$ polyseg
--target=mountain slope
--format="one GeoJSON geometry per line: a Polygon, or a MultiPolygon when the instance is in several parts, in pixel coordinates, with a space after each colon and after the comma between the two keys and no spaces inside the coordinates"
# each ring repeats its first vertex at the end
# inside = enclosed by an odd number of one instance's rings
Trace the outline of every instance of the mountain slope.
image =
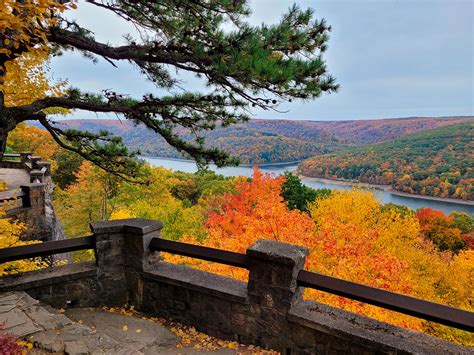
{"type": "MultiPolygon", "coordinates": [[[[247,122],[203,133],[208,146],[217,147],[226,151],[232,155],[240,158],[242,164],[271,163],[297,161],[322,154],[344,150],[355,146],[397,138],[413,132],[469,121],[473,121],[473,117],[445,117],[441,118],[411,118],[372,120],[348,121],[304,121],[265,119],[254,119],[247,122]]],[[[139,149],[143,155],[173,158],[185,158],[159,136],[152,131],[143,126],[135,127],[131,122],[127,121],[97,119],[79,120],[73,120],[59,121],[60,126],[95,132],[106,130],[122,137],[127,146],[132,149],[139,149]]],[[[181,129],[176,133],[191,141],[193,137],[188,131],[181,129]]]]}
{"type": "Polygon", "coordinates": [[[356,180],[361,182],[377,184],[389,184],[396,190],[411,193],[432,196],[458,198],[468,200],[474,200],[474,123],[463,123],[463,124],[447,126],[408,135],[391,141],[354,148],[348,151],[311,158],[301,163],[298,170],[303,176],[356,180]]]}
{"type": "Polygon", "coordinates": [[[329,133],[334,134],[340,141],[358,145],[374,143],[395,139],[409,134],[445,126],[473,121],[474,117],[470,116],[454,116],[452,117],[415,117],[386,119],[368,120],[359,120],[319,122],[318,128],[326,130],[329,133]]]}

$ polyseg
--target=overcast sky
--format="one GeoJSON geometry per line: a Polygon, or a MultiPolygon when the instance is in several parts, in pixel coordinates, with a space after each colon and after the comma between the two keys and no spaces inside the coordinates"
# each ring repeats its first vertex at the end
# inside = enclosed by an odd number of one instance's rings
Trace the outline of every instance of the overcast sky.
{"type": "MultiPolygon", "coordinates": [[[[304,8],[314,8],[317,18],[324,17],[333,28],[326,57],[329,72],[336,77],[341,89],[338,93],[324,96],[314,101],[305,103],[295,102],[280,107],[285,113],[255,110],[252,116],[259,118],[326,120],[370,119],[394,117],[474,115],[474,32],[473,28],[474,0],[312,0],[303,1],[277,0],[252,0],[251,5],[253,12],[250,21],[255,24],[276,22],[291,4],[295,3],[304,8]]],[[[55,77],[68,79],[71,85],[92,91],[112,88],[116,91],[138,97],[147,92],[156,92],[155,88],[128,64],[120,64],[118,69],[102,60],[96,65],[74,53],[69,53],[53,60],[52,67],[55,77]]],[[[98,40],[122,44],[122,35],[133,31],[126,23],[105,10],[80,2],[78,10],[72,11],[70,17],[76,18],[80,24],[93,30],[98,40]]],[[[202,86],[199,81],[187,76],[189,89],[199,90],[202,86]]],[[[76,112],[73,118],[96,118],[95,114],[87,112],[76,112]]]]}

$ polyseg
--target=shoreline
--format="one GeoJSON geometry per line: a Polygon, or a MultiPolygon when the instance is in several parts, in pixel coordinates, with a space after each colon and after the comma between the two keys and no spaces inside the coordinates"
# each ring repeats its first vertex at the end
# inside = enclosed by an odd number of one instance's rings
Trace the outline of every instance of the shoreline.
{"type": "Polygon", "coordinates": [[[435,201],[455,204],[459,204],[469,206],[474,206],[474,201],[449,198],[444,198],[433,196],[426,195],[412,194],[400,191],[395,190],[389,185],[380,185],[342,180],[323,178],[310,177],[302,175],[298,175],[302,181],[311,182],[319,182],[331,184],[337,183],[337,184],[345,186],[355,186],[378,190],[388,192],[394,195],[413,198],[418,199],[423,199],[435,201]]]}
{"type": "MultiPolygon", "coordinates": [[[[301,160],[297,161],[284,162],[274,163],[264,163],[244,164],[240,164],[235,167],[252,167],[256,165],[260,167],[282,166],[284,166],[289,165],[287,166],[295,165],[295,168],[299,163],[303,161],[301,160]]],[[[182,162],[195,163],[195,161],[190,159],[174,158],[162,157],[143,155],[141,155],[137,157],[139,158],[158,159],[176,161],[182,162]]]]}
{"type": "MultiPolygon", "coordinates": [[[[422,199],[466,206],[474,206],[474,201],[449,198],[444,198],[425,195],[412,194],[395,190],[389,185],[379,185],[354,181],[312,177],[299,174],[293,169],[293,173],[299,177],[302,181],[309,182],[320,182],[328,184],[336,184],[344,186],[355,186],[387,192],[393,195],[417,199],[422,199]]],[[[273,163],[265,164],[257,164],[250,165],[246,164],[240,164],[238,167],[250,168],[256,165],[260,167],[285,166],[293,166],[297,167],[298,161],[294,161],[292,162],[273,163]]],[[[191,163],[195,161],[194,160],[175,158],[160,157],[144,155],[141,155],[137,158],[146,159],[159,159],[191,163]]]]}
{"type": "Polygon", "coordinates": [[[320,182],[329,184],[333,184],[337,183],[338,185],[349,186],[355,186],[362,187],[384,191],[392,192],[393,191],[389,185],[379,185],[373,184],[354,181],[341,180],[335,179],[322,178],[312,177],[307,176],[298,174],[298,176],[302,181],[311,182],[320,182]]]}

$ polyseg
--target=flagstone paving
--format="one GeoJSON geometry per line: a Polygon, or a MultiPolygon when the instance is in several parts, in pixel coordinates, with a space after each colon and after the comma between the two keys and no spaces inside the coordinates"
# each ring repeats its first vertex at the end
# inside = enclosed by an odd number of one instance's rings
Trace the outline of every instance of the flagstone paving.
{"type": "Polygon", "coordinates": [[[55,309],[41,304],[24,292],[7,292],[0,294],[0,322],[3,326],[3,332],[14,334],[32,344],[34,348],[29,353],[34,355],[47,354],[112,354],[116,355],[189,354],[235,354],[236,351],[228,349],[221,349],[213,351],[201,352],[189,347],[177,348],[180,339],[163,325],[143,319],[116,314],[95,309],[69,309],[65,311],[55,309]]]}

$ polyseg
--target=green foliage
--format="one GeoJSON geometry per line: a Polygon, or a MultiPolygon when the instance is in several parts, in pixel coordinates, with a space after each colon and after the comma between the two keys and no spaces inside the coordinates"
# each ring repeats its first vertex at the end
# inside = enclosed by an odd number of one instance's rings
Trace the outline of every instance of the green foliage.
{"type": "Polygon", "coordinates": [[[59,188],[64,189],[77,181],[76,174],[84,160],[81,156],[69,151],[61,149],[58,149],[53,155],[53,159],[56,163],[53,174],[52,175],[53,181],[59,188]]]}
{"type": "Polygon", "coordinates": [[[464,212],[453,212],[449,215],[452,219],[452,221],[450,227],[455,228],[459,228],[457,229],[461,230],[462,234],[468,234],[474,232],[474,217],[472,214],[471,216],[464,212]]]}
{"type": "MultiPolygon", "coordinates": [[[[49,108],[79,109],[91,112],[109,112],[122,115],[135,125],[142,125],[159,136],[181,154],[193,159],[202,167],[212,162],[219,166],[236,165],[239,161],[217,146],[205,145],[204,132],[249,120],[247,113],[253,107],[264,109],[275,109],[282,103],[296,99],[305,100],[315,99],[323,94],[336,92],[339,86],[328,72],[324,58],[331,27],[323,20],[314,19],[313,9],[304,10],[295,5],[290,8],[277,24],[254,26],[248,22],[250,9],[247,1],[174,1],[125,0],[119,1],[89,3],[116,14],[133,25],[143,36],[134,39],[127,37],[128,44],[117,47],[97,41],[91,31],[74,21],[67,20],[58,13],[53,24],[44,29],[44,39],[58,52],[77,49],[87,58],[94,60],[99,57],[111,62],[124,61],[134,64],[142,75],[159,89],[158,94],[148,93],[139,98],[132,98],[109,89],[99,93],[85,93],[79,88],[71,88],[58,97],[46,97],[20,107],[2,108],[19,123],[28,119],[40,122],[63,148],[73,151],[105,170],[129,180],[139,180],[140,176],[135,175],[137,167],[133,160],[136,152],[128,150],[121,140],[105,131],[92,133],[88,130],[63,130],[48,118],[47,112],[49,108]],[[176,71],[187,72],[201,79],[205,92],[181,91],[182,85],[173,77],[176,71]],[[183,128],[193,137],[187,140],[178,134],[183,128]]],[[[36,42],[20,48],[12,57],[35,46],[36,42]]],[[[5,120],[2,113],[0,121],[5,120]]]]}
{"type": "Polygon", "coordinates": [[[173,196],[189,206],[196,205],[201,197],[214,194],[219,194],[230,191],[231,185],[229,179],[210,170],[206,169],[204,170],[199,170],[196,174],[178,172],[174,175],[177,179],[176,183],[171,187],[170,191],[173,196]]]}
{"type": "Polygon", "coordinates": [[[382,212],[389,211],[395,211],[401,216],[405,218],[414,215],[415,211],[412,209],[406,206],[393,203],[387,203],[382,206],[381,209],[382,212]]]}
{"type": "Polygon", "coordinates": [[[308,213],[308,203],[313,202],[318,199],[328,197],[331,193],[331,189],[313,189],[304,185],[301,181],[299,177],[288,171],[284,173],[285,181],[282,186],[280,195],[287,201],[288,207],[290,210],[297,209],[308,213]]]}

